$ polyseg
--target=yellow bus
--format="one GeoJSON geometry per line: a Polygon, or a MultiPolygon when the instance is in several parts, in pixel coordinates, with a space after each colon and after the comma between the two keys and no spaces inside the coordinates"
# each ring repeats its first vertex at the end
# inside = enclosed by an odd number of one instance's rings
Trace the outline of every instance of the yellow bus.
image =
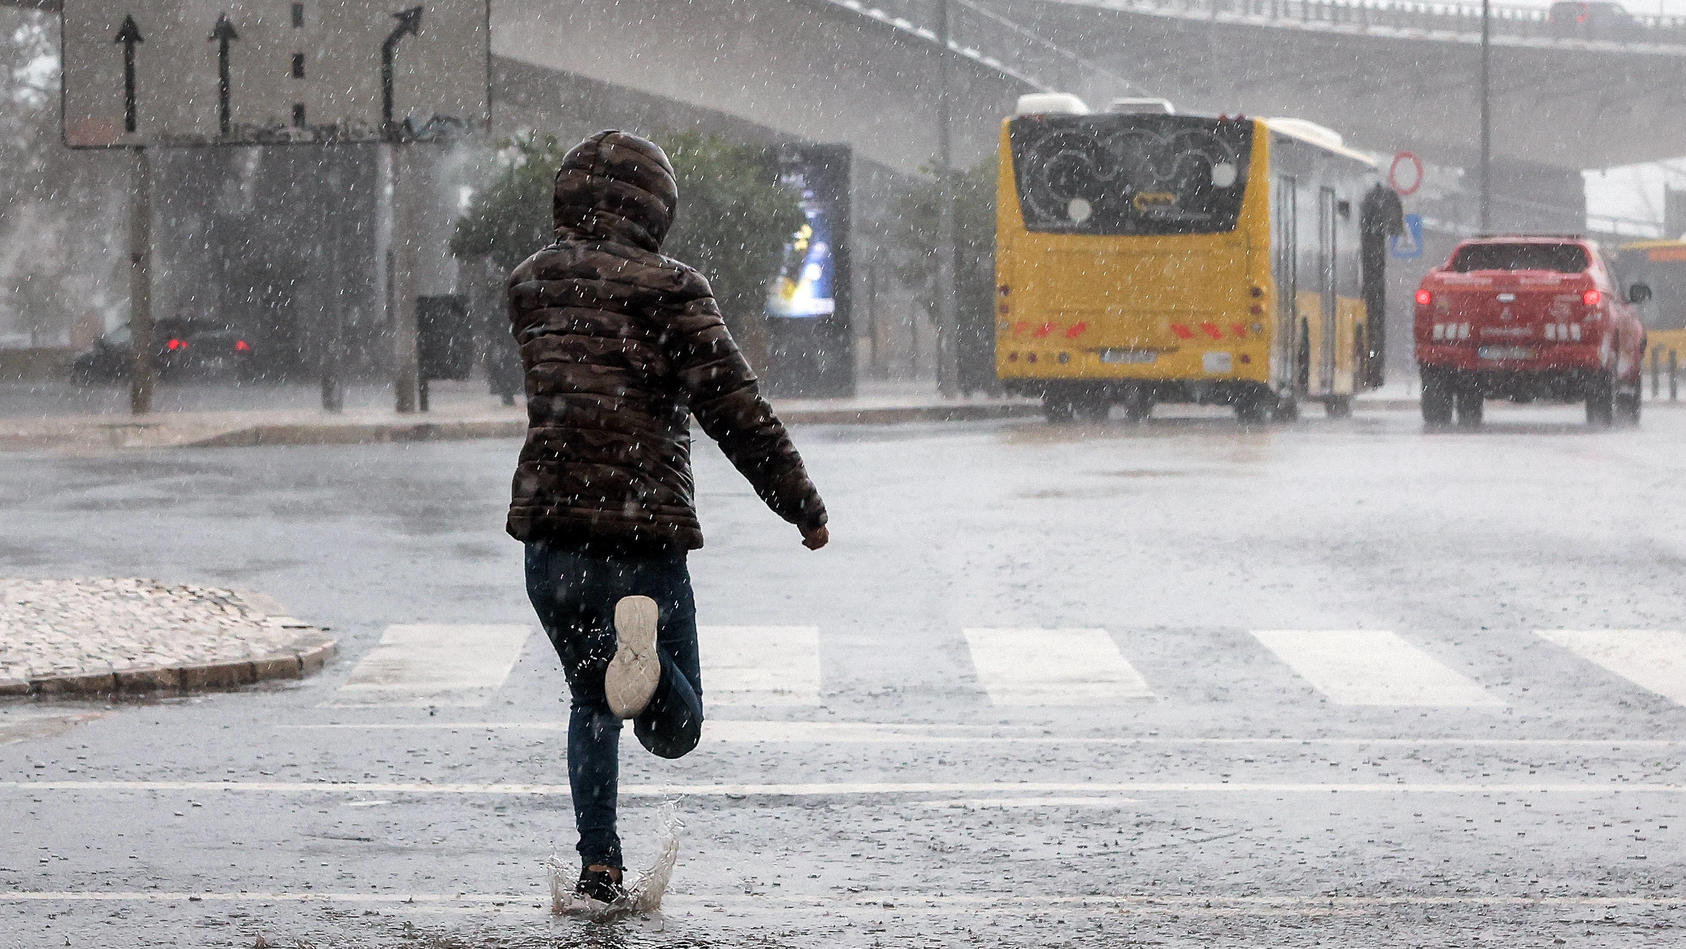
{"type": "Polygon", "coordinates": [[[1324,128],[1299,121],[1177,115],[1163,100],[1132,100],[1107,113],[1092,113],[1073,95],[1026,95],[1001,128],[997,215],[996,373],[1008,392],[1042,399],[1049,421],[1105,417],[1119,404],[1128,419],[1141,420],[1160,402],[1230,405],[1244,422],[1293,417],[1304,402],[1321,402],[1332,417],[1350,413],[1353,396],[1378,377],[1380,347],[1366,337],[1365,288],[1379,286],[1380,274],[1361,274],[1360,205],[1378,180],[1374,163],[1324,128]]]}
{"type": "Polygon", "coordinates": [[[1665,372],[1672,358],[1675,366],[1686,367],[1686,240],[1657,240],[1632,243],[1621,247],[1617,257],[1617,269],[1624,284],[1643,283],[1651,288],[1651,299],[1637,307],[1646,329],[1647,349],[1645,358],[1648,371],[1653,365],[1665,372]]]}

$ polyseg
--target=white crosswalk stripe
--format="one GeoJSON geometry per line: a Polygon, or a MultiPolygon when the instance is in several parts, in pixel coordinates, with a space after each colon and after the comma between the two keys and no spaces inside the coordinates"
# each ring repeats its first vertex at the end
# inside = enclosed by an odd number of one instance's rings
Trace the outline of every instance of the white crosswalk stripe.
{"type": "Polygon", "coordinates": [[[1686,705],[1686,633],[1674,630],[1595,629],[1591,630],[1536,630],[1537,635],[1645,689],[1658,694],[1678,704],[1686,705]]]}
{"type": "Polygon", "coordinates": [[[821,664],[818,626],[699,626],[699,640],[704,698],[708,705],[787,706],[818,706],[821,699],[821,664]]]}
{"type": "Polygon", "coordinates": [[[522,625],[475,625],[415,624],[387,626],[378,645],[361,659],[329,705],[333,707],[414,706],[479,707],[487,702],[508,676],[534,627],[522,625]]]}
{"type": "Polygon", "coordinates": [[[1106,700],[1152,698],[1152,690],[1122,654],[1106,630],[1094,628],[968,628],[964,630],[978,678],[996,706],[1044,706],[1077,705],[1106,700]]]}
{"type": "Polygon", "coordinates": [[[1256,630],[1253,635],[1294,671],[1336,704],[1355,706],[1437,706],[1460,707],[1500,704],[1470,678],[1448,667],[1394,633],[1377,630],[1256,630]]]}
{"type": "MultiPolygon", "coordinates": [[[[480,707],[504,686],[536,628],[523,625],[453,624],[405,624],[386,627],[379,643],[358,661],[346,683],[323,705],[330,707],[480,707]]],[[[1254,630],[1251,635],[1298,677],[1336,705],[1363,707],[1490,707],[1504,704],[1473,679],[1389,630],[1254,630]]],[[[1096,628],[970,627],[962,631],[977,682],[992,704],[1002,707],[1063,707],[1157,696],[1106,629],[1096,628]]],[[[699,628],[705,698],[711,707],[816,707],[822,705],[821,627],[790,625],[712,625],[699,628]]],[[[1536,636],[1644,689],[1686,707],[1686,632],[1671,630],[1534,630],[1536,636]]],[[[1282,667],[1253,665],[1246,676],[1264,681],[1282,667]]],[[[845,679],[846,690],[874,688],[879,675],[871,681],[845,679]]],[[[895,665],[873,670],[889,681],[896,678],[895,665]]],[[[547,663],[544,675],[560,674],[547,663]]]]}

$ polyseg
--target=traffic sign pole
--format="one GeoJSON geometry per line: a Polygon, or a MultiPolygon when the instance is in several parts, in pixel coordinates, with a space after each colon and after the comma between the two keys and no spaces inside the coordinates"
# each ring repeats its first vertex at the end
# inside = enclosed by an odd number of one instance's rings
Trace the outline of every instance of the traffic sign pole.
{"type": "Polygon", "coordinates": [[[130,400],[132,414],[143,415],[151,412],[154,383],[154,338],[151,299],[151,258],[152,176],[147,149],[135,147],[132,151],[132,193],[130,235],[130,326],[133,355],[130,371],[130,400]]]}

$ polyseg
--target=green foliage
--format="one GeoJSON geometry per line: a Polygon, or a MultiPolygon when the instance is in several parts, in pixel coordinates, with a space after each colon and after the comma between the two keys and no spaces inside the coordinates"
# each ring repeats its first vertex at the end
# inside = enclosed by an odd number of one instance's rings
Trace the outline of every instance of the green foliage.
{"type": "MultiPolygon", "coordinates": [[[[997,386],[994,367],[995,247],[995,212],[997,161],[993,156],[953,176],[955,211],[955,312],[957,325],[951,330],[938,326],[939,332],[951,332],[958,361],[958,383],[964,393],[979,389],[994,391],[997,386]]],[[[891,236],[897,278],[912,291],[928,312],[935,316],[940,188],[931,180],[901,195],[895,203],[898,223],[891,236]]]]}
{"type": "MultiPolygon", "coordinates": [[[[786,241],[804,222],[797,195],[778,185],[776,156],[770,149],[735,143],[720,137],[692,131],[668,134],[659,140],[675,168],[680,197],[677,218],[661,252],[698,268],[709,278],[728,321],[756,364],[763,362],[763,312],[768,283],[776,271],[786,241]]],[[[553,178],[567,149],[552,136],[531,136],[506,142],[489,182],[478,191],[455,231],[451,249],[458,258],[487,257],[505,272],[552,240],[551,197],[553,178]]]]}
{"type": "Polygon", "coordinates": [[[123,236],[123,194],[120,183],[126,155],[70,151],[60,143],[57,16],[0,6],[0,170],[0,288],[0,335],[23,331],[45,343],[61,337],[72,321],[87,312],[103,310],[120,291],[115,278],[124,262],[112,245],[123,236]]]}
{"type": "Polygon", "coordinates": [[[498,153],[496,167],[489,180],[476,190],[471,205],[457,222],[450,249],[457,258],[489,258],[496,267],[506,272],[554,239],[551,204],[554,176],[566,151],[554,136],[529,135],[504,141],[498,153]]]}

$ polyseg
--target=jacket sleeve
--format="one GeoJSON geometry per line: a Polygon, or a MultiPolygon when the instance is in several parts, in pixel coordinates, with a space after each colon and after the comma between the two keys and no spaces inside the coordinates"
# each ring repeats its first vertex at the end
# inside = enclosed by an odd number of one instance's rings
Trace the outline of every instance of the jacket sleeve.
{"type": "Polygon", "coordinates": [[[726,327],[708,284],[700,275],[691,274],[690,286],[672,321],[668,349],[678,379],[687,396],[692,411],[705,433],[718,443],[729,460],[744,475],[764,502],[783,519],[806,529],[826,524],[826,508],[785,428],[758,391],[756,377],[726,327]]]}

